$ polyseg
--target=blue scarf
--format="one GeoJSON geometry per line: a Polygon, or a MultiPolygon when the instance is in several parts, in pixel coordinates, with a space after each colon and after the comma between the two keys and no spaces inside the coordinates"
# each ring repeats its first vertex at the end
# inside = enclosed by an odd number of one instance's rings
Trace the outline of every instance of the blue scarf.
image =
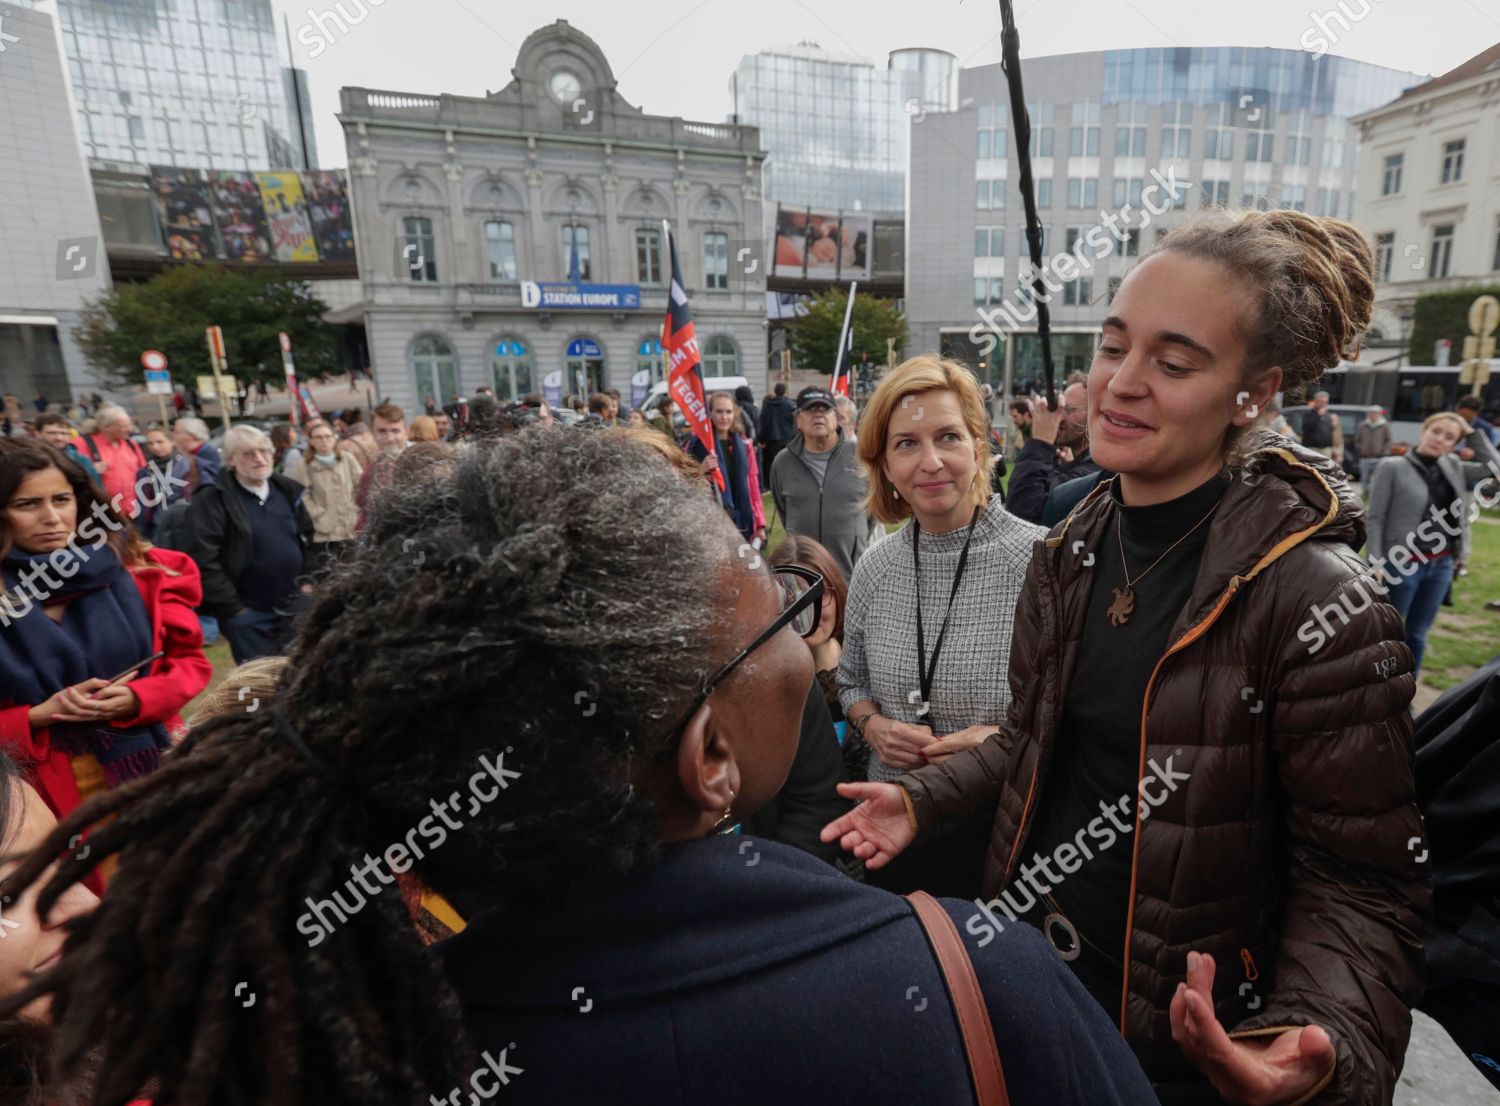
{"type": "Polygon", "coordinates": [[[736,466],[732,473],[727,460],[724,441],[715,436],[715,450],[719,459],[720,471],[725,477],[725,489],[721,494],[722,504],[741,534],[748,538],[754,531],[754,516],[749,497],[748,476],[748,450],[744,439],[738,433],[730,432],[729,445],[735,451],[736,466]]]}
{"type": "MultiPolygon", "coordinates": [[[[94,549],[76,542],[72,548],[49,554],[29,554],[13,548],[0,567],[5,594],[0,597],[0,693],[16,704],[37,705],[63,688],[93,677],[107,679],[153,652],[153,631],[143,600],[131,575],[107,545],[94,549]],[[39,575],[28,575],[31,585],[21,589],[18,577],[32,566],[45,566],[49,578],[62,582],[55,590],[39,575]],[[43,603],[67,602],[61,622],[54,622],[42,609],[43,603]]],[[[170,739],[160,723],[121,729],[106,724],[62,723],[50,727],[51,744],[70,755],[93,754],[100,762],[110,787],[153,771],[170,739]]]]}

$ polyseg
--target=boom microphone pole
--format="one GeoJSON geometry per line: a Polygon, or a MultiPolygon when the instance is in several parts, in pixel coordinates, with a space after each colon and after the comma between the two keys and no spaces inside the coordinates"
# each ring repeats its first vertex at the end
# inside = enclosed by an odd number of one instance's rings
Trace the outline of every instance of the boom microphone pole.
{"type": "Polygon", "coordinates": [[[1048,411],[1056,411],[1058,406],[1054,381],[1055,371],[1050,340],[1050,311],[1042,278],[1042,229],[1037,212],[1030,148],[1031,128],[1024,95],[1017,29],[1011,0],[999,0],[1003,22],[1002,67],[1007,79],[1020,174],[1018,183],[1023,203],[1026,235],[1033,272],[1033,298],[1037,311],[1037,333],[1042,356],[1048,411]]]}

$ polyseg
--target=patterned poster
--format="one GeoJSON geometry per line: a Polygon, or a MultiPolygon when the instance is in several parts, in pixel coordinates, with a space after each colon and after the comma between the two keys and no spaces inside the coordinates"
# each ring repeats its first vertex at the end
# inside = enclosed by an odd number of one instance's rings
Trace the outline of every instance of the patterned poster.
{"type": "Polygon", "coordinates": [[[218,258],[217,237],[209,190],[203,174],[197,170],[152,166],[151,171],[152,189],[170,253],[173,260],[210,260],[218,258]]]}
{"type": "Polygon", "coordinates": [[[305,262],[318,260],[318,253],[300,180],[296,172],[262,172],[257,175],[275,259],[285,262],[305,262]]]}
{"type": "Polygon", "coordinates": [[[319,255],[322,261],[352,261],[355,257],[352,222],[348,205],[345,177],[342,171],[302,171],[301,179],[319,255]]]}
{"type": "Polygon", "coordinates": [[[215,215],[225,259],[232,261],[261,262],[273,260],[269,230],[267,226],[260,187],[254,175],[242,172],[210,172],[208,180],[215,215]]]}

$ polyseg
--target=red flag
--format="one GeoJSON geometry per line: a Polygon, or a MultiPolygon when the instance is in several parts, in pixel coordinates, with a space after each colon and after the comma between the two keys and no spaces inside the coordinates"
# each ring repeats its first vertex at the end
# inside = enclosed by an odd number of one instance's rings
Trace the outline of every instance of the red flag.
{"type": "MultiPolygon", "coordinates": [[[[668,389],[693,434],[709,455],[715,454],[714,434],[708,415],[700,366],[701,356],[687,298],[683,289],[681,273],[674,239],[668,229],[667,234],[671,263],[671,277],[668,306],[663,337],[663,348],[669,366],[668,389]]],[[[715,469],[712,474],[720,492],[726,489],[723,473],[715,469]]]]}

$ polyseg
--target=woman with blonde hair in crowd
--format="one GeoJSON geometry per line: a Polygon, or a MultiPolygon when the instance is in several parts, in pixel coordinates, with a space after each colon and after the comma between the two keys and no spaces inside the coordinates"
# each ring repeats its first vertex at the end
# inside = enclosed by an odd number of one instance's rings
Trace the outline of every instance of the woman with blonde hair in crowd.
{"type": "Polygon", "coordinates": [[[413,443],[422,442],[437,442],[441,440],[437,427],[436,420],[431,416],[423,414],[412,419],[408,429],[408,440],[413,443]]]}
{"type": "Polygon", "coordinates": [[[1171,230],[1126,277],[1111,303],[1087,384],[1090,453],[1114,477],[1100,484],[1034,551],[1021,597],[1008,672],[1014,695],[1002,728],[981,744],[893,781],[845,787],[862,805],[824,830],[874,869],[975,811],[994,822],[981,902],[966,928],[984,944],[1019,918],[1041,929],[1130,1042],[1165,1104],[1390,1104],[1421,987],[1424,925],[1431,908],[1427,877],[1408,845],[1424,835],[1413,782],[1412,661],[1396,611],[1368,592],[1362,503],[1332,459],[1251,426],[1276,391],[1304,392],[1368,329],[1375,291],[1372,248],[1349,222],[1284,211],[1206,212],[1171,230]],[[1340,615],[1331,635],[1317,621],[1328,609],[1340,615]]]}
{"type": "Polygon", "coordinates": [[[312,549],[314,572],[323,570],[340,556],[346,545],[356,537],[359,514],[357,495],[364,470],[354,449],[339,449],[340,444],[331,426],[322,418],[310,420],[306,427],[309,449],[294,465],[288,476],[309,489],[304,501],[314,525],[312,549]]]}
{"type": "Polygon", "coordinates": [[[1420,672],[1427,635],[1458,570],[1466,563],[1471,545],[1471,519],[1465,495],[1487,478],[1500,488],[1500,455],[1482,429],[1473,427],[1458,413],[1441,411],[1425,419],[1417,446],[1403,455],[1381,459],[1374,466],[1369,486],[1367,557],[1383,570],[1390,601],[1405,622],[1405,639],[1420,672]],[[1466,445],[1480,460],[1462,462],[1455,451],[1466,445]]]}
{"type": "MultiPolygon", "coordinates": [[[[988,418],[976,378],[959,363],[927,355],[910,359],[884,377],[864,410],[857,453],[868,475],[868,511],[882,523],[906,522],[906,526],[868,548],[856,565],[849,587],[838,682],[851,740],[863,740],[870,748],[866,778],[886,782],[924,765],[939,763],[986,740],[1003,722],[1013,693],[1007,679],[1013,616],[1033,545],[1046,531],[1011,514],[992,493],[988,418]]],[[[872,877],[893,889],[971,896],[978,893],[990,818],[979,812],[969,817],[956,837],[904,856],[896,868],[872,877]]]]}
{"type": "Polygon", "coordinates": [[[730,392],[713,392],[708,398],[709,416],[714,433],[715,448],[711,454],[695,437],[687,443],[686,451],[706,473],[720,472],[725,483],[719,495],[723,507],[743,537],[748,540],[763,541],[766,535],[766,525],[759,483],[751,480],[752,473],[758,480],[754,451],[746,436],[736,429],[736,420],[744,420],[741,410],[730,392]]]}

